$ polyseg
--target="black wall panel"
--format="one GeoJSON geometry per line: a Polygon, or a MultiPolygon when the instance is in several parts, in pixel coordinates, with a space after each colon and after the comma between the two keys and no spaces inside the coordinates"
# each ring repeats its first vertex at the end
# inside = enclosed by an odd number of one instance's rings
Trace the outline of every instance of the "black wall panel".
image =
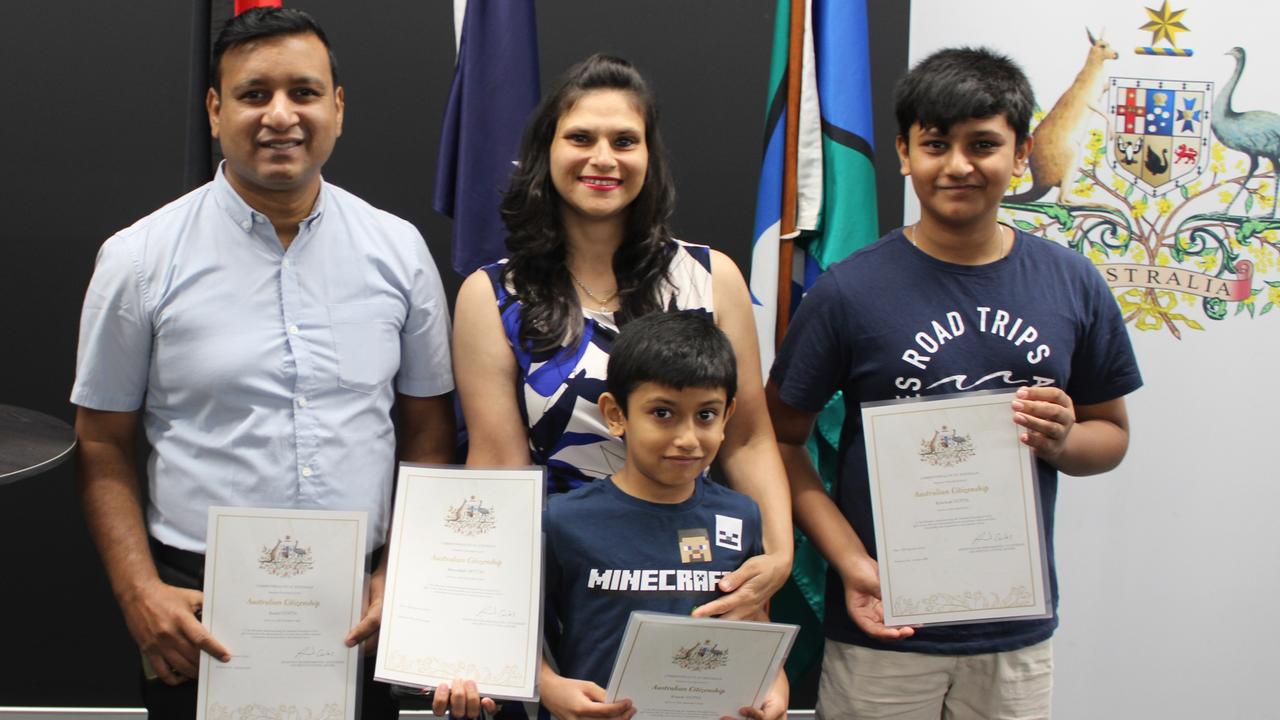
{"type": "MultiPolygon", "coordinates": [[[[69,402],[80,306],[97,249],[109,235],[182,193],[189,108],[204,95],[188,91],[192,13],[206,6],[203,2],[66,0],[58,3],[12,3],[0,25],[0,376],[0,403],[24,406],[72,420],[69,402]]],[[[775,0],[638,0],[631,2],[542,1],[538,4],[543,88],[568,65],[594,50],[627,56],[647,74],[659,94],[679,195],[674,225],[680,237],[718,247],[748,269],[775,0]]],[[[0,664],[0,705],[137,706],[137,657],[84,527],[68,463],[48,473],[0,488],[0,616],[8,659],[0,664]]],[[[326,26],[340,59],[347,100],[346,126],[325,177],[419,226],[453,294],[460,280],[448,267],[449,222],[430,209],[440,119],[453,70],[452,2],[409,0],[377,3],[313,0],[286,3],[312,12],[326,26]]],[[[870,0],[882,228],[899,223],[902,187],[893,161],[889,89],[906,62],[907,2],[870,0]]]]}

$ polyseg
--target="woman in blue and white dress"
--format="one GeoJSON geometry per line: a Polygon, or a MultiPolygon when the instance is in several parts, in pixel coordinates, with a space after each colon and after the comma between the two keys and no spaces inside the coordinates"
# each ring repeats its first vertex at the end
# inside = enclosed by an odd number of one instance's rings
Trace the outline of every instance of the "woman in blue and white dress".
{"type": "Polygon", "coordinates": [[[510,259],[478,270],[465,281],[458,296],[454,329],[454,371],[470,439],[468,464],[485,466],[546,465],[549,471],[548,492],[561,492],[610,475],[623,465],[622,442],[608,432],[595,402],[603,391],[608,356],[619,327],[647,312],[697,308],[710,314],[732,342],[738,359],[737,411],[728,426],[718,460],[730,485],[755,499],[763,512],[766,554],[752,559],[720,584],[728,594],[697,612],[735,618],[753,616],[788,578],[792,556],[789,489],[766,411],[750,297],[740,271],[728,257],[710,248],[674,240],[667,225],[675,195],[657,125],[657,106],[644,80],[627,61],[597,54],[574,66],[535,112],[523,138],[520,160],[501,208],[509,233],[510,259]]]}

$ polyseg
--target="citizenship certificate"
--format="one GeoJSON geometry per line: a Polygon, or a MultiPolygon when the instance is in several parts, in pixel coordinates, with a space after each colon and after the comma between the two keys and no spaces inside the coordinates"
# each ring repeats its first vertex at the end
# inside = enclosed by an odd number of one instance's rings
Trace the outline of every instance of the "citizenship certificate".
{"type": "Polygon", "coordinates": [[[932,624],[1047,617],[1051,614],[1036,470],[1030,449],[1018,440],[1023,430],[1012,421],[1012,392],[978,392],[862,404],[862,412],[885,624],[891,626],[932,624]]]}
{"type": "Polygon", "coordinates": [[[607,688],[606,703],[629,698],[637,710],[635,718],[671,718],[718,720],[723,716],[738,717],[738,708],[761,705],[790,651],[798,626],[785,624],[725,620],[633,611],[630,617],[607,688]]]}
{"type": "Polygon", "coordinates": [[[390,550],[375,678],[386,682],[429,688],[460,678],[474,679],[482,695],[502,699],[537,700],[536,675],[540,663],[542,603],[542,507],[544,471],[540,468],[478,470],[452,466],[400,465],[389,544],[390,550]]]}
{"type": "Polygon", "coordinates": [[[343,643],[347,633],[361,618],[365,571],[366,513],[347,512],[211,507],[209,511],[202,622],[211,634],[228,648],[233,658],[225,664],[201,652],[196,718],[265,717],[269,711],[283,717],[355,718],[359,648],[349,648],[343,643]]]}

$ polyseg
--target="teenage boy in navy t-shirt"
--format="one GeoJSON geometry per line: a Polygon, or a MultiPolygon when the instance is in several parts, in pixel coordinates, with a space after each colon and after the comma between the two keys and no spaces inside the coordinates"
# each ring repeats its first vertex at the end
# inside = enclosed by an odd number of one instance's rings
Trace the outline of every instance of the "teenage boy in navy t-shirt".
{"type": "MultiPolygon", "coordinates": [[[[546,580],[548,621],[558,626],[558,641],[552,652],[558,672],[545,661],[538,677],[543,708],[558,717],[629,717],[638,710],[626,699],[604,704],[606,684],[631,611],[639,610],[685,614],[720,595],[715,582],[763,550],[759,509],[752,499],[703,477],[724,438],[724,428],[734,409],[736,363],[731,344],[706,313],[690,311],[647,315],[624,326],[608,362],[606,388],[598,402],[610,432],[625,439],[626,465],[612,477],[551,498],[544,516],[547,549],[546,580]]],[[[788,693],[786,677],[782,671],[761,708],[740,708],[743,717],[775,720],[785,715],[788,693]]]]}
{"type": "Polygon", "coordinates": [[[1057,582],[1053,562],[1053,514],[1059,472],[1084,476],[1113,469],[1127,452],[1128,426],[1124,397],[1142,383],[1121,315],[1102,277],[1086,258],[1063,247],[997,223],[997,211],[1012,177],[1023,174],[1032,146],[1028,125],[1035,102],[1027,78],[1012,61],[985,49],[941,50],[917,64],[896,88],[900,172],[910,177],[921,206],[920,221],[888,235],[832,267],[805,297],[781,347],[767,386],[769,408],[791,482],[795,521],[829,561],[824,627],[827,638],[818,703],[819,718],[1046,718],[1050,716],[1052,663],[1050,638],[1056,626],[1057,582]],[[925,627],[886,627],[883,621],[860,406],[862,402],[973,390],[1016,388],[1010,416],[1036,457],[1055,615],[1047,619],[925,627]],[[843,391],[846,415],[838,450],[840,464],[834,497],[826,493],[804,447],[817,413],[835,391],[843,391]]]}

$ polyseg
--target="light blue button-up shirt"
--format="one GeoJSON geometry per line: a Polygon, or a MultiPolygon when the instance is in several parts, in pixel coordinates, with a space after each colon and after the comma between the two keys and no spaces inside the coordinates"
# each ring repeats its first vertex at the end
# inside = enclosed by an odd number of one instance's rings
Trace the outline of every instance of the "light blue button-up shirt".
{"type": "Polygon", "coordinates": [[[409,223],[375,208],[338,187],[323,183],[313,212],[301,222],[296,239],[284,250],[268,218],[250,208],[227,182],[220,167],[215,179],[110,238],[101,248],[83,307],[73,404],[105,411],[143,410],[143,426],[153,450],[147,464],[150,487],[147,520],[150,533],[161,543],[203,553],[209,505],[361,510],[369,512],[368,547],[377,548],[385,539],[395,464],[395,442],[390,413],[395,391],[420,398],[452,391],[448,307],[437,270],[418,231],[409,223]]]}

